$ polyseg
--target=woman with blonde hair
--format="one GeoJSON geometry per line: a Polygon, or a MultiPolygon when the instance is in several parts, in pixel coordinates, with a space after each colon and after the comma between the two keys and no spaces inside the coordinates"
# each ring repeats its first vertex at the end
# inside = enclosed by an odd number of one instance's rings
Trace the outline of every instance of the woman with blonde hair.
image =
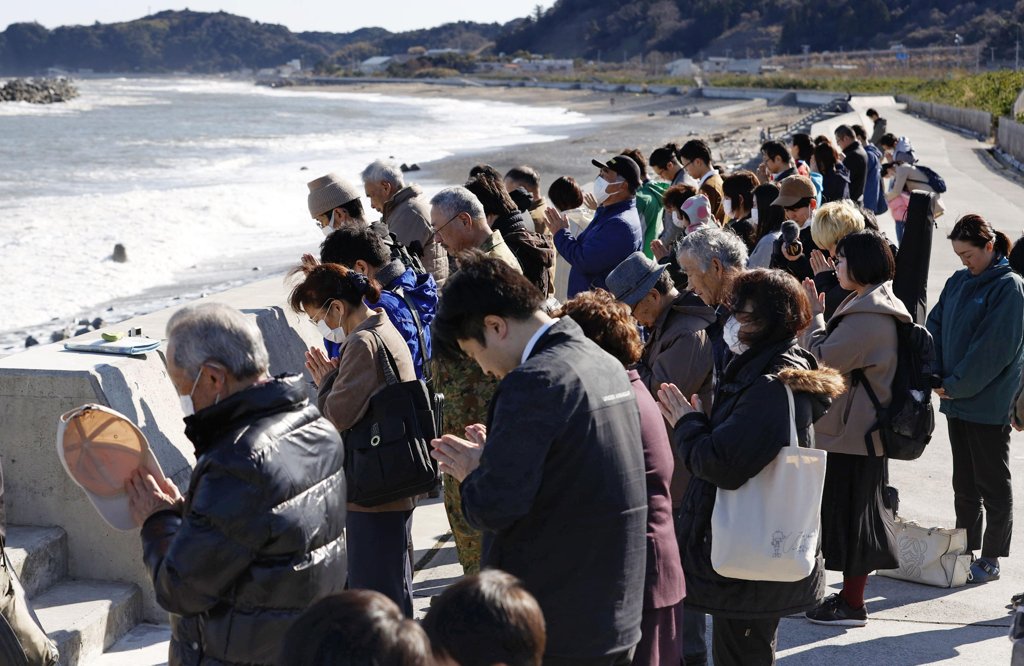
{"type": "Polygon", "coordinates": [[[851,200],[841,200],[825,204],[815,211],[811,226],[811,236],[817,246],[825,251],[813,250],[810,256],[810,264],[814,274],[813,279],[818,293],[825,294],[824,316],[826,321],[830,319],[841,303],[850,295],[851,291],[843,288],[838,279],[835,265],[836,247],[845,236],[865,230],[864,216],[851,200]]]}

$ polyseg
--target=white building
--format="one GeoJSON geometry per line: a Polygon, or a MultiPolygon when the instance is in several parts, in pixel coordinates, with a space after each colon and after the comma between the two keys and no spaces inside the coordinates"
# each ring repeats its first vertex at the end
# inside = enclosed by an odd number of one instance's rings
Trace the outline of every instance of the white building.
{"type": "Polygon", "coordinates": [[[574,61],[570,59],[516,59],[512,62],[517,65],[520,71],[525,72],[566,72],[570,73],[574,71],[574,61]]]}
{"type": "Polygon", "coordinates": [[[693,60],[688,58],[682,58],[670,62],[665,65],[665,69],[671,77],[689,77],[694,75],[696,71],[693,60]]]}

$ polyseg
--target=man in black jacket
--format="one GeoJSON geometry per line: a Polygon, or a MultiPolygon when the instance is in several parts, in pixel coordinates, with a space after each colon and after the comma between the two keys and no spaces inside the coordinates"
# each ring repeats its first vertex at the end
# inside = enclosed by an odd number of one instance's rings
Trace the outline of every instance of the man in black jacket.
{"type": "Polygon", "coordinates": [[[858,140],[852,128],[847,125],[840,125],[835,131],[835,136],[837,143],[844,153],[845,157],[843,162],[850,174],[850,188],[849,197],[857,203],[862,203],[867,172],[867,154],[864,148],[858,140]]]}
{"type": "Polygon", "coordinates": [[[276,664],[283,635],[295,619],[315,600],[343,589],[346,577],[344,452],[340,435],[309,401],[305,384],[299,376],[268,378],[268,355],[256,326],[240,312],[220,303],[184,307],[168,321],[167,368],[187,415],[185,433],[195,446],[196,464],[184,499],[172,482],[159,483],[139,469],[128,482],[132,513],[142,528],[143,556],[161,606],[171,613],[172,636],[169,661],[176,665],[276,664]]]}
{"type": "Polygon", "coordinates": [[[610,666],[630,663],[633,648],[639,640],[645,566],[646,495],[638,409],[622,365],[588,339],[571,319],[552,319],[541,310],[542,296],[526,279],[499,260],[470,256],[460,261],[460,270],[448,282],[433,331],[441,349],[460,348],[486,372],[502,379],[490,406],[487,428],[475,423],[466,429],[468,440],[449,434],[433,442],[434,454],[442,469],[462,481],[462,506],[467,522],[485,531],[483,566],[502,569],[520,578],[541,605],[547,625],[546,666],[565,664],[610,666]]]}

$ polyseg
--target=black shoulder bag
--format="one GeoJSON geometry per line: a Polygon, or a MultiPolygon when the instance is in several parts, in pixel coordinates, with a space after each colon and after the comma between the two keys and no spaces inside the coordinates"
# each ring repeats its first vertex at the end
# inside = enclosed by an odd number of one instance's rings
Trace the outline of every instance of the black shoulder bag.
{"type": "Polygon", "coordinates": [[[371,397],[366,415],[355,425],[344,433],[346,457],[345,462],[348,502],[370,507],[426,493],[436,486],[438,475],[437,463],[429,455],[431,440],[437,436],[431,396],[423,380],[400,382],[397,376],[397,364],[381,337],[375,331],[371,331],[378,345],[378,360],[387,385],[371,397]]]}

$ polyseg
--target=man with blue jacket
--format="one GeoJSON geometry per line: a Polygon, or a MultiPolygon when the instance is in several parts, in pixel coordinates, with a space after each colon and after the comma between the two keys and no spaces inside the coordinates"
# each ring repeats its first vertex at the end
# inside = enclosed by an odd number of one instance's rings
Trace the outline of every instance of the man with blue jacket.
{"type": "Polygon", "coordinates": [[[436,282],[429,273],[417,274],[397,259],[392,259],[384,240],[379,233],[368,226],[345,226],[333,232],[321,246],[321,262],[339,264],[377,280],[382,286],[380,301],[369,306],[383,308],[389,319],[398,330],[409,347],[418,378],[424,378],[431,352],[430,326],[436,311],[438,298],[436,282]]]}
{"type": "Polygon", "coordinates": [[[600,171],[594,185],[594,196],[599,205],[591,224],[575,239],[568,230],[568,217],[548,208],[548,222],[554,234],[554,243],[558,252],[571,266],[567,292],[568,298],[593,288],[604,288],[607,275],[633,252],[641,251],[643,234],[637,209],[635,195],[642,182],[639,166],[627,155],[615,155],[607,163],[591,160],[600,171]]]}

